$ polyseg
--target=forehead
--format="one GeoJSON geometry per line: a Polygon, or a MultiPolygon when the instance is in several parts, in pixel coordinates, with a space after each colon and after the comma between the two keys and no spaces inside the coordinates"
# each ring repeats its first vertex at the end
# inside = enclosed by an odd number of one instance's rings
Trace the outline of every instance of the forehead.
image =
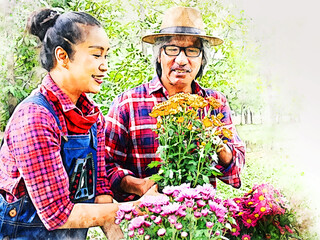
{"type": "Polygon", "coordinates": [[[82,27],[83,35],[83,42],[78,45],[89,46],[98,46],[102,47],[106,49],[110,48],[109,41],[108,37],[105,31],[102,27],[96,26],[84,26],[82,27]]]}
{"type": "Polygon", "coordinates": [[[170,44],[180,46],[197,46],[197,47],[201,46],[201,39],[197,37],[193,36],[174,36],[169,40],[167,44],[170,44]]]}

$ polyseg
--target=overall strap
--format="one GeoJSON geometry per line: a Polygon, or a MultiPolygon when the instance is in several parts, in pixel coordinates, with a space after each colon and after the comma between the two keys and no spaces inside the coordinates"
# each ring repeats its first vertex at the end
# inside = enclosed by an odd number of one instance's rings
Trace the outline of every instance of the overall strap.
{"type": "MultiPolygon", "coordinates": [[[[62,128],[59,120],[55,112],[50,104],[44,95],[39,92],[32,96],[30,96],[28,97],[21,102],[21,104],[30,102],[35,103],[44,107],[49,110],[49,111],[54,117],[57,123],[60,130],[62,130],[62,128]]],[[[0,147],[1,148],[4,143],[4,137],[1,142],[0,147]]]]}
{"type": "Polygon", "coordinates": [[[46,98],[42,93],[38,92],[38,93],[25,99],[22,103],[26,103],[31,102],[39,105],[44,107],[49,110],[49,111],[54,117],[57,123],[60,130],[62,130],[62,128],[59,120],[55,112],[50,104],[46,98]]]}

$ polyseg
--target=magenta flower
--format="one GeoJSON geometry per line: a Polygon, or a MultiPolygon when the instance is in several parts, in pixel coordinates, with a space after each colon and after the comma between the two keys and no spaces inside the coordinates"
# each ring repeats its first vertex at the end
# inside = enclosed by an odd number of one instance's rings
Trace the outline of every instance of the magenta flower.
{"type": "Polygon", "coordinates": [[[125,212],[121,210],[118,210],[116,213],[116,218],[122,220],[125,214],[125,212]]]}
{"type": "Polygon", "coordinates": [[[234,212],[235,211],[239,211],[239,207],[233,199],[227,199],[225,202],[230,211],[234,212]]]}
{"type": "Polygon", "coordinates": [[[182,238],[186,238],[188,235],[188,233],[183,231],[182,233],[181,231],[181,236],[182,238]]]}
{"type": "Polygon", "coordinates": [[[175,224],[177,221],[177,217],[175,215],[171,215],[168,217],[168,221],[172,224],[175,224]]]}
{"type": "Polygon", "coordinates": [[[175,227],[177,230],[181,230],[183,226],[181,223],[177,223],[176,222],[175,227]]]}
{"type": "Polygon", "coordinates": [[[134,236],[134,231],[129,231],[128,234],[129,237],[133,238],[134,236]]]}
{"type": "Polygon", "coordinates": [[[171,195],[172,197],[176,197],[179,193],[180,192],[177,187],[171,186],[166,186],[162,191],[163,193],[170,196],[171,195]]]}
{"type": "Polygon", "coordinates": [[[208,228],[212,228],[214,225],[214,223],[212,222],[206,222],[206,227],[208,228]]]}
{"type": "Polygon", "coordinates": [[[148,221],[144,221],[144,225],[145,227],[149,227],[153,224],[152,223],[148,221]]]}
{"type": "Polygon", "coordinates": [[[201,194],[194,188],[187,188],[185,189],[179,193],[179,194],[175,199],[176,201],[181,202],[186,199],[199,199],[201,198],[201,194]]]}
{"type": "Polygon", "coordinates": [[[142,207],[147,206],[145,207],[154,206],[165,205],[169,203],[169,199],[170,200],[168,196],[161,194],[163,195],[158,195],[154,196],[150,195],[144,196],[141,200],[140,207],[142,207]]]}
{"type": "Polygon", "coordinates": [[[139,216],[134,218],[131,220],[131,223],[134,229],[139,228],[140,228],[145,221],[143,216],[139,216]]]}
{"type": "Polygon", "coordinates": [[[176,213],[179,209],[182,206],[179,203],[175,202],[173,203],[169,203],[169,204],[162,207],[162,210],[161,215],[164,216],[176,213]]]}
{"type": "Polygon", "coordinates": [[[251,239],[250,235],[246,234],[242,235],[242,238],[240,239],[245,240],[250,240],[251,239]]]}
{"type": "Polygon", "coordinates": [[[192,199],[187,199],[186,201],[185,199],[185,204],[188,208],[192,208],[194,205],[194,200],[192,199]]]}
{"type": "Polygon", "coordinates": [[[119,206],[119,210],[123,211],[127,213],[130,212],[135,209],[134,205],[131,203],[123,203],[125,204],[120,204],[119,206]]]}
{"type": "Polygon", "coordinates": [[[205,184],[202,186],[199,185],[195,188],[197,189],[200,194],[201,192],[202,198],[202,199],[206,200],[210,199],[214,199],[216,191],[212,185],[210,184],[205,184]]]}
{"type": "Polygon", "coordinates": [[[180,206],[180,207],[176,213],[178,215],[181,217],[185,217],[187,214],[185,210],[186,210],[186,206],[184,205],[180,206]]]}
{"type": "Polygon", "coordinates": [[[202,215],[200,212],[196,211],[195,210],[194,215],[196,218],[200,218],[202,215]]]}
{"type": "Polygon", "coordinates": [[[126,220],[130,220],[132,217],[132,213],[128,213],[127,214],[126,213],[124,217],[126,220]]]}
{"type": "Polygon", "coordinates": [[[151,220],[155,220],[156,218],[156,216],[155,215],[151,215],[150,218],[151,220]]]}
{"type": "Polygon", "coordinates": [[[115,224],[119,225],[121,222],[121,220],[117,218],[115,221],[115,224]]]}
{"type": "Polygon", "coordinates": [[[197,203],[198,207],[202,208],[203,207],[206,205],[206,202],[202,200],[199,200],[195,203],[197,203]]]}
{"type": "Polygon", "coordinates": [[[162,218],[159,216],[157,217],[156,217],[154,221],[156,224],[160,224],[162,222],[162,218]]]}
{"type": "Polygon", "coordinates": [[[202,216],[206,217],[209,213],[212,213],[206,208],[202,209],[201,212],[202,216]]]}
{"type": "Polygon", "coordinates": [[[158,230],[157,233],[158,236],[164,236],[166,233],[166,229],[162,228],[158,230]]]}
{"type": "Polygon", "coordinates": [[[138,230],[138,234],[141,235],[145,234],[144,233],[144,228],[139,228],[138,230]]]}
{"type": "Polygon", "coordinates": [[[219,204],[211,200],[209,202],[209,206],[212,211],[215,212],[219,222],[223,222],[227,212],[228,212],[227,208],[226,208],[221,204],[219,204]]]}

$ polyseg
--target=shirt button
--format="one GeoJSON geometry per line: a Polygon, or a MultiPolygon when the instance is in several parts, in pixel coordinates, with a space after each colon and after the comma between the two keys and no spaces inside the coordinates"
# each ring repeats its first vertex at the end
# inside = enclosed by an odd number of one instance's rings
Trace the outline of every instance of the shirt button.
{"type": "Polygon", "coordinates": [[[16,208],[13,209],[9,211],[9,216],[13,218],[14,217],[16,216],[17,212],[16,213],[16,208]]]}

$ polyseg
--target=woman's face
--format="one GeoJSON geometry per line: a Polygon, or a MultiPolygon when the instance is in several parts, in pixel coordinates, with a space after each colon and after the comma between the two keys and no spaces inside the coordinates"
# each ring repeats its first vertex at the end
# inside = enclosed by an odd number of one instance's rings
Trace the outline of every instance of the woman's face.
{"type": "Polygon", "coordinates": [[[68,82],[69,93],[70,92],[79,96],[82,92],[89,93],[98,93],[99,91],[107,70],[107,57],[108,51],[110,47],[108,38],[106,33],[103,28],[96,26],[83,26],[83,35],[84,41],[78,44],[73,45],[74,54],[72,58],[68,64],[68,78],[66,78],[68,82]]]}

